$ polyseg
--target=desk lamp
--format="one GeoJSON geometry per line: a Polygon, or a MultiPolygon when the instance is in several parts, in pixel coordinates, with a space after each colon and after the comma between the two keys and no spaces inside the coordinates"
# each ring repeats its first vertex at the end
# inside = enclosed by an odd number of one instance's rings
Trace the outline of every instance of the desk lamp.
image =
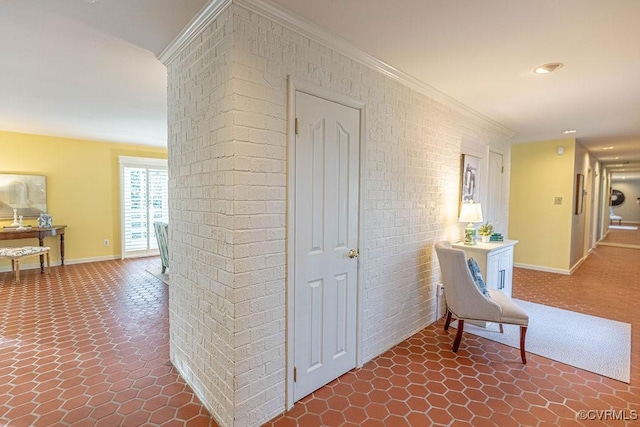
{"type": "Polygon", "coordinates": [[[470,203],[462,203],[460,216],[458,222],[469,223],[465,229],[465,236],[464,245],[476,245],[476,230],[474,224],[483,222],[482,212],[480,203],[468,202],[470,203]]]}

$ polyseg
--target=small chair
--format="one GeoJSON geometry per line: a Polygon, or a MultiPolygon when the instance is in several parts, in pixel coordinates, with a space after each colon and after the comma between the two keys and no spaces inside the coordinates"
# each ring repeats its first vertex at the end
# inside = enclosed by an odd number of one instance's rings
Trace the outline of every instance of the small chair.
{"type": "Polygon", "coordinates": [[[6,247],[0,248],[0,258],[7,258],[11,259],[12,269],[15,275],[14,278],[16,283],[20,281],[20,260],[25,257],[46,255],[47,272],[49,272],[50,266],[50,255],[49,257],[50,247],[32,246],[28,246],[26,247],[6,247]]]}
{"type": "Polygon", "coordinates": [[[452,248],[449,242],[443,241],[436,243],[435,247],[441,271],[445,297],[447,305],[447,316],[444,329],[448,330],[453,315],[458,321],[457,332],[453,346],[453,352],[457,352],[463,333],[465,320],[494,322],[500,324],[500,332],[503,332],[502,324],[511,324],[520,326],[520,350],[522,363],[526,365],[525,340],[529,317],[524,311],[502,292],[489,288],[490,298],[485,297],[476,285],[468,268],[464,251],[452,248]]]}
{"type": "Polygon", "coordinates": [[[163,275],[169,266],[168,239],[168,223],[162,222],[154,222],[154,228],[156,237],[158,244],[161,259],[162,267],[162,271],[163,275]]]}
{"type": "Polygon", "coordinates": [[[613,208],[614,207],[610,206],[610,216],[609,214],[610,220],[610,224],[614,223],[612,222],[614,221],[618,221],[618,225],[622,225],[621,224],[622,217],[614,213],[613,208]]]}

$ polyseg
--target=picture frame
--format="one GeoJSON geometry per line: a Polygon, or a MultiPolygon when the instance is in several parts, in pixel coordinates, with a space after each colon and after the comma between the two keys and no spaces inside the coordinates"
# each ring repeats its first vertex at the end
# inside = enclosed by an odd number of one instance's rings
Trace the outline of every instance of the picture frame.
{"type": "Polygon", "coordinates": [[[460,203],[476,202],[480,202],[480,188],[481,158],[467,154],[462,154],[461,159],[460,197],[460,203]]]}
{"type": "Polygon", "coordinates": [[[584,206],[584,174],[577,174],[576,179],[575,207],[575,214],[577,215],[582,214],[584,206]]]}
{"type": "Polygon", "coordinates": [[[42,175],[12,174],[0,174],[0,220],[14,219],[14,209],[17,209],[17,216],[22,216],[25,218],[37,218],[43,213],[47,213],[47,204],[46,177],[42,175]]]}
{"type": "Polygon", "coordinates": [[[626,197],[622,191],[616,189],[612,189],[610,193],[610,206],[618,206],[622,205],[625,201],[626,197]]]}

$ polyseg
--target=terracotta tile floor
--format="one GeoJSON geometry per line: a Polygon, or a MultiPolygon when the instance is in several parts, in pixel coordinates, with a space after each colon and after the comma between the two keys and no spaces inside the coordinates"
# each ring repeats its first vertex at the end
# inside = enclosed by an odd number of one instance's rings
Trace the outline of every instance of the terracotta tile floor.
{"type": "MultiPolygon", "coordinates": [[[[433,425],[505,426],[640,425],[640,421],[578,420],[576,414],[580,409],[640,411],[640,309],[640,250],[599,246],[573,277],[515,269],[514,297],[632,323],[632,384],[625,384],[530,354],[526,367],[519,362],[519,351],[466,333],[457,356],[451,352],[452,334],[442,331],[442,321],[428,327],[356,371],[350,372],[297,403],[292,410],[268,424],[277,426],[362,425],[374,426],[433,425]]],[[[24,270],[23,284],[13,285],[10,273],[0,274],[0,425],[12,426],[99,425],[111,426],[164,425],[215,425],[199,402],[168,362],[167,286],[143,270],[158,263],[157,258],[54,267],[50,275],[40,275],[37,270],[24,270]]]]}
{"type": "Polygon", "coordinates": [[[578,420],[578,410],[625,410],[614,414],[633,418],[634,410],[640,417],[640,309],[640,250],[599,246],[572,277],[520,269],[514,270],[514,297],[563,308],[632,323],[632,360],[631,385],[603,377],[528,353],[528,365],[521,365],[518,350],[465,333],[457,356],[450,351],[454,334],[444,332],[442,320],[428,327],[359,369],[348,373],[298,402],[291,411],[272,420],[268,425],[279,426],[361,425],[366,426],[420,426],[443,425],[468,426],[591,426],[640,425],[640,420],[614,420],[611,412],[606,420],[578,420]]]}
{"type": "Polygon", "coordinates": [[[24,270],[21,274],[21,284],[14,284],[12,273],[0,273],[0,426],[17,426],[204,426],[215,425],[202,405],[169,362],[167,286],[144,270],[159,265],[159,258],[147,258],[142,260],[101,262],[52,268],[50,274],[41,275],[38,270],[24,270]]]}

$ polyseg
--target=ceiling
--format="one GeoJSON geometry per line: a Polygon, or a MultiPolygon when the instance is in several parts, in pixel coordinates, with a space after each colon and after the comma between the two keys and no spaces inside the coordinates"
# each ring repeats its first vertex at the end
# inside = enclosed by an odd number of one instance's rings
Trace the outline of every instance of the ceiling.
{"type": "MultiPolygon", "coordinates": [[[[342,38],[359,49],[420,80],[515,132],[514,143],[575,137],[614,171],[640,172],[640,24],[640,2],[636,0],[536,0],[404,0],[396,3],[385,0],[272,0],[276,4],[342,38]],[[532,72],[536,65],[559,61],[565,65],[553,74],[539,75],[532,72]],[[574,135],[562,135],[562,130],[577,129],[574,135]]],[[[5,0],[0,2],[0,50],[3,56],[0,71],[0,129],[22,132],[166,146],[166,68],[155,58],[208,1],[205,0],[5,0]]]]}
{"type": "Polygon", "coordinates": [[[32,0],[0,0],[0,130],[97,140],[166,146],[167,136],[166,67],[155,58],[193,18],[208,0],[93,0],[32,0]]]}

